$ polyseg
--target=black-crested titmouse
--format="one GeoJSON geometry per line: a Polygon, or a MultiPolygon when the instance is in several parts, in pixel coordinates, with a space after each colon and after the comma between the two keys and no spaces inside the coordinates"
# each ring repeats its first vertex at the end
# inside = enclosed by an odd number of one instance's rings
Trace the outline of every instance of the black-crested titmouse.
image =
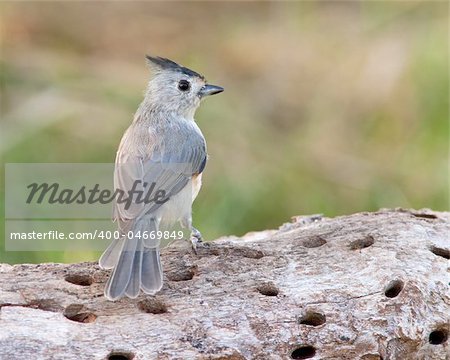
{"type": "Polygon", "coordinates": [[[115,199],[113,218],[118,222],[120,237],[114,240],[100,258],[99,263],[102,268],[113,270],[104,290],[106,298],[113,300],[126,296],[136,299],[141,288],[146,294],[154,294],[162,288],[163,280],[159,249],[161,239],[154,235],[163,227],[169,227],[178,221],[190,230],[193,245],[201,239],[201,235],[192,225],[191,206],[201,187],[201,177],[207,160],[206,143],[202,133],[194,120],[194,114],[203,98],[223,91],[222,87],[208,84],[203,76],[166,58],[146,56],[152,72],[145,96],[136,113],[132,123],[123,136],[116,157],[114,177],[114,187],[128,194],[131,189],[145,191],[145,187],[152,183],[155,189],[164,191],[165,198],[160,201],[145,201],[134,196],[132,203],[115,199]]]}

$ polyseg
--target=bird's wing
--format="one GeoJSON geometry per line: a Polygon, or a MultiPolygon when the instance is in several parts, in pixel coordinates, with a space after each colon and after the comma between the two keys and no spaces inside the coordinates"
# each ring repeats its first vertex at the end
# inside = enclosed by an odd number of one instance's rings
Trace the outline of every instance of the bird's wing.
{"type": "Polygon", "coordinates": [[[121,148],[117,155],[114,177],[114,186],[125,194],[122,199],[116,197],[114,208],[114,219],[118,222],[120,231],[125,233],[131,230],[137,220],[157,210],[163,204],[149,200],[160,190],[164,191],[165,197],[169,199],[181,191],[186,185],[194,174],[201,173],[205,166],[207,157],[205,140],[200,132],[187,125],[172,131],[168,129],[167,137],[160,133],[160,138],[156,145],[152,146],[149,156],[140,156],[125,150],[126,146],[121,148]],[[152,186],[153,190],[150,197],[145,199],[146,194],[152,186]],[[132,188],[136,191],[131,199],[128,193],[132,188]],[[139,199],[138,195],[139,191],[143,194],[139,199]]]}

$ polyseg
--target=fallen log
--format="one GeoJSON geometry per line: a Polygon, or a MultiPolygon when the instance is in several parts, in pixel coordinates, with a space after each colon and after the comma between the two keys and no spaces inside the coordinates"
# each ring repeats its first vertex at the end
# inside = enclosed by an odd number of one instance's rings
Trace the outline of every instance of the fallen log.
{"type": "Polygon", "coordinates": [[[125,298],[115,302],[107,301],[103,295],[103,288],[108,274],[95,263],[0,265],[0,359],[225,359],[359,359],[366,360],[385,359],[448,359],[449,345],[450,296],[448,290],[449,277],[447,271],[450,255],[450,213],[421,210],[396,209],[331,218],[318,216],[298,217],[278,229],[251,233],[241,237],[226,237],[200,245],[196,256],[187,245],[175,244],[164,249],[162,256],[166,284],[156,296],[140,296],[134,300],[125,298]]]}

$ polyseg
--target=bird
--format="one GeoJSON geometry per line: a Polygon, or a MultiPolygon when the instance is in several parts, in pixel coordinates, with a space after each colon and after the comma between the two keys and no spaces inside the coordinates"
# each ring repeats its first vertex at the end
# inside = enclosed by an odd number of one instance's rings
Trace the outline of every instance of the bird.
{"type": "Polygon", "coordinates": [[[151,75],[144,97],[135,114],[132,122],[122,137],[116,156],[114,171],[114,188],[123,194],[129,194],[126,199],[115,198],[113,208],[113,220],[117,222],[119,235],[111,243],[99,259],[100,268],[112,270],[105,286],[104,294],[107,299],[113,301],[125,296],[134,299],[140,294],[140,290],[147,294],[153,295],[160,291],[163,285],[163,274],[160,256],[160,238],[154,235],[160,230],[169,228],[178,222],[190,232],[190,238],[194,251],[197,243],[202,241],[201,233],[192,225],[192,204],[199,192],[202,184],[202,175],[208,158],[205,138],[193,117],[202,100],[207,97],[224,91],[223,87],[209,84],[204,76],[167,58],[146,55],[146,59],[151,71],[151,75]],[[150,183],[154,189],[162,190],[163,199],[151,201],[142,201],[142,195],[150,183]],[[142,233],[148,236],[137,236],[142,233]]]}

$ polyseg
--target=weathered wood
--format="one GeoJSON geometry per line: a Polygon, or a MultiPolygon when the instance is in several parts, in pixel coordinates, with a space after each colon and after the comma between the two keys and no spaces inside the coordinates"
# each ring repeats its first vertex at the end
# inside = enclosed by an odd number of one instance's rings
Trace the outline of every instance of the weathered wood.
{"type": "Polygon", "coordinates": [[[108,359],[214,359],[407,359],[448,359],[450,301],[447,269],[449,257],[450,214],[430,211],[383,210],[375,213],[363,213],[335,218],[297,217],[277,230],[250,233],[241,238],[234,237],[222,238],[202,246],[196,256],[188,247],[172,246],[164,250],[165,285],[159,295],[109,302],[103,296],[103,287],[107,274],[94,263],[69,264],[0,265],[0,359],[108,359]]]}

